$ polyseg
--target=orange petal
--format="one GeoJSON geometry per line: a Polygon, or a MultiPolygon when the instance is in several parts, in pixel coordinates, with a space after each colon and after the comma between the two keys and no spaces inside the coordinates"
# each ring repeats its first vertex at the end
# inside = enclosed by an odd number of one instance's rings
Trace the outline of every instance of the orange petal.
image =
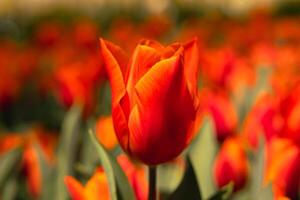
{"type": "Polygon", "coordinates": [[[108,149],[112,149],[117,145],[117,141],[113,125],[112,117],[100,117],[96,124],[96,132],[98,140],[108,149]]]}
{"type": "Polygon", "coordinates": [[[127,121],[124,111],[120,104],[116,104],[112,110],[113,123],[115,132],[119,142],[122,148],[128,151],[128,147],[129,133],[127,121]]]}
{"type": "Polygon", "coordinates": [[[151,47],[143,45],[138,45],[136,48],[132,58],[131,59],[130,69],[128,77],[127,85],[127,89],[131,103],[131,104],[135,104],[136,103],[132,102],[134,98],[134,87],[136,83],[155,63],[159,61],[160,57],[159,52],[155,49],[151,47]]]}
{"type": "Polygon", "coordinates": [[[119,47],[101,39],[100,38],[101,53],[103,58],[110,82],[112,90],[112,101],[113,105],[114,105],[120,102],[121,98],[125,95],[125,84],[124,80],[125,70],[125,61],[126,59],[123,52],[122,51],[119,47]]]}
{"type": "Polygon", "coordinates": [[[184,69],[187,82],[189,90],[190,90],[191,94],[196,94],[197,90],[198,79],[199,65],[199,53],[198,40],[199,39],[195,38],[194,39],[188,42],[184,45],[184,64],[185,68],[184,69]]]}
{"type": "Polygon", "coordinates": [[[154,100],[158,100],[164,97],[162,96],[158,96],[161,94],[165,94],[169,88],[173,85],[171,84],[178,73],[182,67],[180,56],[173,56],[173,57],[161,61],[157,63],[139,80],[135,86],[136,93],[138,97],[138,98],[142,104],[146,103],[146,104],[150,103],[154,100]]]}
{"type": "Polygon", "coordinates": [[[165,47],[158,42],[154,40],[150,40],[144,39],[140,41],[139,44],[141,45],[145,45],[152,48],[156,49],[158,51],[162,51],[164,48],[165,47]]]}
{"type": "Polygon", "coordinates": [[[70,176],[66,176],[64,179],[65,184],[72,199],[73,200],[87,200],[85,196],[84,189],[82,185],[77,180],[70,176]]]}
{"type": "Polygon", "coordinates": [[[27,182],[29,189],[30,193],[35,197],[39,197],[41,193],[41,189],[42,179],[41,170],[40,168],[38,155],[36,149],[31,145],[27,147],[26,148],[23,155],[24,164],[27,176],[27,182]]]}
{"type": "Polygon", "coordinates": [[[107,179],[104,172],[100,172],[98,171],[93,175],[91,179],[87,182],[85,190],[87,198],[87,200],[100,200],[98,199],[105,200],[109,200],[110,198],[109,189],[107,179]]]}
{"type": "Polygon", "coordinates": [[[159,62],[152,67],[139,81],[135,86],[137,97],[137,105],[133,108],[129,118],[128,125],[130,132],[130,141],[129,145],[133,155],[137,155],[138,158],[148,164],[155,164],[173,158],[179,154],[187,143],[189,139],[190,123],[194,118],[195,114],[192,100],[187,89],[184,77],[181,56],[175,56],[159,62]],[[172,145],[172,148],[167,147],[172,143],[177,145],[176,146],[172,145]]]}

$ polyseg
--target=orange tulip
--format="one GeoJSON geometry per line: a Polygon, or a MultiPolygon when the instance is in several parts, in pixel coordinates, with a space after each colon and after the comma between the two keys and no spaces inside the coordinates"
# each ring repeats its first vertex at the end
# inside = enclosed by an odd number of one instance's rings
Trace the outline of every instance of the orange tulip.
{"type": "Polygon", "coordinates": [[[108,200],[110,199],[109,194],[109,188],[107,183],[107,179],[105,173],[100,169],[98,169],[84,187],[82,184],[72,177],[70,176],[66,176],[64,180],[70,195],[73,200],[100,200],[98,199],[104,200],[108,200]]]}
{"type": "Polygon", "coordinates": [[[115,129],[119,142],[124,150],[130,155],[142,161],[147,164],[154,165],[168,161],[179,155],[189,143],[194,133],[194,124],[196,113],[198,108],[197,95],[198,48],[196,39],[184,44],[176,43],[166,47],[154,41],[147,40],[141,41],[135,50],[132,57],[129,62],[121,49],[117,46],[100,38],[101,52],[108,74],[112,90],[112,115],[115,129]]]}
{"type": "Polygon", "coordinates": [[[298,192],[300,181],[300,148],[291,141],[287,139],[278,138],[274,138],[268,145],[267,154],[267,161],[265,171],[265,175],[264,182],[267,184],[272,181],[273,191],[276,196],[280,196],[284,195],[292,199],[297,199],[298,192]]]}
{"type": "MultiPolygon", "coordinates": [[[[65,176],[65,183],[67,187],[68,191],[70,195],[73,200],[99,200],[97,199],[106,200],[110,199],[109,189],[108,185],[107,178],[104,172],[101,168],[98,168],[93,175],[89,180],[85,186],[84,186],[71,176],[65,176]]],[[[148,191],[147,180],[145,176],[145,172],[143,167],[133,164],[126,155],[121,154],[117,158],[118,162],[125,173],[130,183],[134,190],[137,200],[146,200],[148,191]]]]}
{"type": "Polygon", "coordinates": [[[242,147],[241,142],[236,138],[228,138],[223,144],[214,164],[214,175],[217,186],[221,188],[227,184],[232,180],[234,184],[234,190],[238,190],[242,188],[245,184],[248,176],[248,163],[246,154],[242,147]]]}

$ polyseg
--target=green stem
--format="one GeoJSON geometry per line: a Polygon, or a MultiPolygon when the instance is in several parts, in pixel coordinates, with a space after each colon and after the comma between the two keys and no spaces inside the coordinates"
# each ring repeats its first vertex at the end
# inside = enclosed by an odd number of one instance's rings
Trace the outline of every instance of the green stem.
{"type": "Polygon", "coordinates": [[[156,181],[157,177],[157,170],[156,166],[150,166],[148,167],[149,173],[149,187],[148,200],[157,200],[157,179],[156,181]]]}

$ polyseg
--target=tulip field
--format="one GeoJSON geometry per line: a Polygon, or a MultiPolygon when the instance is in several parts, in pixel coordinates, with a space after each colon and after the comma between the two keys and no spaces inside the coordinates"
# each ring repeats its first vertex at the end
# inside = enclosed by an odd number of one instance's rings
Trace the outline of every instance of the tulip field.
{"type": "Polygon", "coordinates": [[[141,8],[118,10],[112,7],[102,8],[95,16],[79,11],[60,9],[35,16],[20,16],[0,17],[0,200],[208,200],[300,200],[300,5],[291,7],[254,9],[243,15],[233,16],[217,11],[206,12],[197,8],[174,5],[170,11],[162,14],[149,14],[141,8]]]}

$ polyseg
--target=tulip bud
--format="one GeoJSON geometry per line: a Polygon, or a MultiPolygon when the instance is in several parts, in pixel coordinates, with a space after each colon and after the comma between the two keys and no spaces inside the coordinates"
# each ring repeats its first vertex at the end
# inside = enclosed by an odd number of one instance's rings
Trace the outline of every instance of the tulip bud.
{"type": "Polygon", "coordinates": [[[106,67],[112,90],[112,115],[116,134],[122,148],[130,155],[150,165],[154,165],[168,161],[179,155],[189,143],[193,136],[194,132],[194,124],[198,107],[197,90],[198,54],[197,40],[193,40],[189,43],[183,44],[176,43],[172,45],[165,47],[158,43],[150,40],[141,41],[135,50],[129,62],[122,50],[117,46],[100,38],[101,54],[106,67]]]}
{"type": "Polygon", "coordinates": [[[246,155],[241,145],[240,141],[236,138],[227,138],[223,144],[214,164],[214,174],[215,182],[219,188],[224,186],[232,181],[234,184],[234,191],[241,189],[245,185],[248,175],[248,163],[246,155]]]}

